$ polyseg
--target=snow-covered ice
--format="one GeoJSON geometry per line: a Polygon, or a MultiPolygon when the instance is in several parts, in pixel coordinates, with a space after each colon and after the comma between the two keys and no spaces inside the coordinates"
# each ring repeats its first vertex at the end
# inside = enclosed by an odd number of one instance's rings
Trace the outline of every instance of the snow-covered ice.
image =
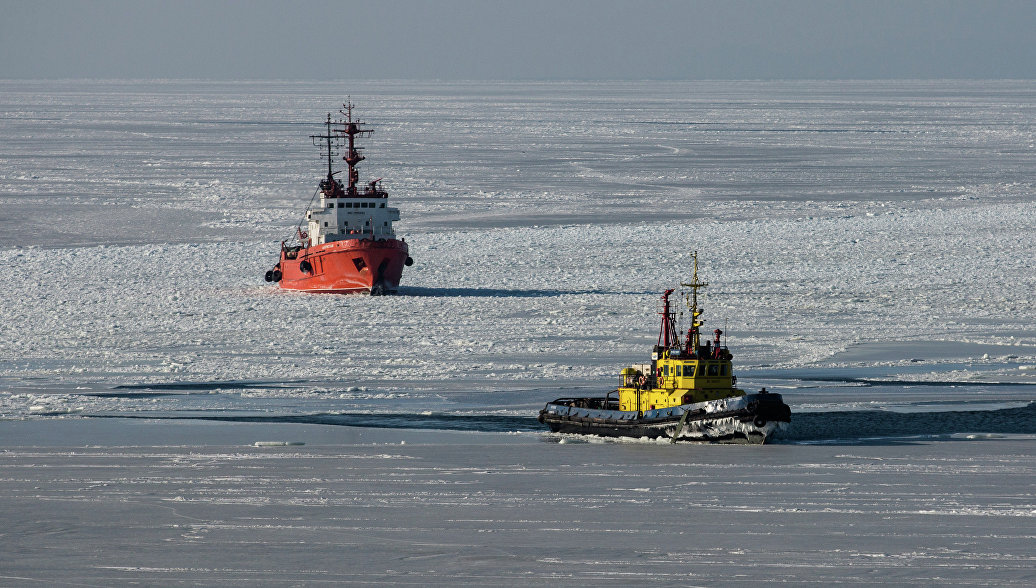
{"type": "Polygon", "coordinates": [[[0,260],[8,271],[0,292],[0,489],[9,530],[0,531],[1,582],[267,583],[366,582],[629,584],[640,579],[680,585],[752,582],[1032,585],[1036,345],[1036,187],[1036,82],[358,83],[119,81],[0,81],[0,260]],[[780,445],[751,449],[589,441],[545,434],[533,417],[547,399],[614,386],[621,366],[642,360],[654,339],[658,295],[688,277],[689,251],[701,252],[707,326],[726,332],[743,387],[780,391],[793,409],[792,431],[780,445]],[[383,177],[414,259],[397,297],[317,296],[279,291],[262,280],[321,177],[319,154],[307,138],[348,94],[375,131],[360,169],[365,178],[383,177]],[[31,571],[47,551],[60,557],[31,571]]]}

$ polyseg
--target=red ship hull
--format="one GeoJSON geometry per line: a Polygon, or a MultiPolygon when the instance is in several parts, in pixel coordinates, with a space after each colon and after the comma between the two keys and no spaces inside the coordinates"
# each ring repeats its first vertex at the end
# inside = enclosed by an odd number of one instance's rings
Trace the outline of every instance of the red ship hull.
{"type": "Polygon", "coordinates": [[[298,249],[292,248],[282,248],[280,261],[277,268],[280,272],[280,288],[318,293],[370,293],[375,295],[394,293],[398,288],[404,265],[408,265],[408,246],[404,241],[393,239],[378,240],[362,239],[347,239],[298,249]]]}

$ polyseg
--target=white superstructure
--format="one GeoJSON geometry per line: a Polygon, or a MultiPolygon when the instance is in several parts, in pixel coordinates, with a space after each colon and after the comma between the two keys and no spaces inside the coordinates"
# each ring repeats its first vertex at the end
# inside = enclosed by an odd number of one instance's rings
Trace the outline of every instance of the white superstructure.
{"type": "Polygon", "coordinates": [[[330,197],[322,194],[317,206],[307,212],[308,232],[312,245],[341,240],[367,238],[376,240],[396,238],[392,222],[400,220],[400,214],[397,208],[387,206],[387,199],[379,189],[373,187],[367,191],[373,196],[369,198],[362,192],[360,197],[330,197]]]}

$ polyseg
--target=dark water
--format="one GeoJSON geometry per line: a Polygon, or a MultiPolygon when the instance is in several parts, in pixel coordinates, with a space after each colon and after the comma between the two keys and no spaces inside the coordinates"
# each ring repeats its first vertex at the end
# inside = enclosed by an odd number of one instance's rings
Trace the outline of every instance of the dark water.
{"type": "MultiPolygon", "coordinates": [[[[944,436],[967,433],[1020,434],[1036,434],[1036,402],[1021,407],[992,410],[917,412],[901,413],[875,410],[793,413],[790,429],[776,442],[791,443],[838,442],[852,443],[908,442],[911,438],[944,436]]],[[[395,413],[353,413],[339,414],[317,413],[293,415],[211,415],[156,416],[100,415],[94,418],[187,419],[230,422],[319,424],[325,425],[393,429],[413,429],[488,432],[542,432],[547,429],[533,417],[517,416],[429,414],[411,415],[395,413]]]]}
{"type": "Polygon", "coordinates": [[[964,433],[1036,434],[1036,403],[1031,403],[1026,406],[995,410],[916,412],[902,413],[872,410],[840,412],[793,413],[792,424],[782,441],[797,442],[837,441],[841,440],[862,442],[870,439],[939,436],[964,433]]]}

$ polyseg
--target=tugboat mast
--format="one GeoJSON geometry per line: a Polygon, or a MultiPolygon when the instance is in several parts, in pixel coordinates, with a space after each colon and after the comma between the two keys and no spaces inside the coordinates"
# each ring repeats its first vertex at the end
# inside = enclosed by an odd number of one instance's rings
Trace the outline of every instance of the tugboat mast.
{"type": "Polygon", "coordinates": [[[326,135],[320,137],[326,139],[326,140],[328,175],[329,180],[333,178],[332,157],[333,157],[332,144],[331,142],[333,137],[331,133],[331,116],[328,112],[326,121],[327,131],[326,135]]]}
{"type": "Polygon", "coordinates": [[[693,265],[693,274],[691,283],[681,283],[681,286],[692,288],[692,294],[688,306],[692,313],[691,327],[688,331],[688,338],[687,342],[688,350],[696,353],[700,346],[700,338],[699,327],[704,325],[705,320],[699,318],[703,311],[698,305],[698,289],[709,285],[699,281],[698,274],[698,254],[696,250],[692,253],[693,265]]]}
{"type": "Polygon", "coordinates": [[[341,146],[337,143],[338,136],[333,134],[332,121],[330,112],[328,112],[326,122],[327,132],[323,135],[311,135],[314,145],[319,145],[317,142],[318,139],[324,140],[325,144],[327,161],[327,175],[326,179],[320,182],[320,188],[327,197],[340,197],[344,195],[341,184],[333,177],[337,173],[333,169],[333,157],[337,154],[335,149],[341,146]]]}
{"type": "MultiPolygon", "coordinates": [[[[322,135],[311,135],[315,145],[319,145],[316,140],[321,140],[326,151],[328,171],[327,178],[320,183],[320,187],[326,197],[333,198],[348,196],[356,197],[360,195],[357,186],[359,175],[356,166],[366,158],[359,152],[364,148],[356,146],[355,141],[356,136],[368,136],[374,133],[374,129],[362,127],[360,121],[354,121],[351,114],[353,106],[350,101],[343,105],[343,109],[339,111],[345,120],[333,121],[329,112],[326,121],[327,132],[322,135]],[[341,135],[347,135],[347,153],[342,159],[348,164],[348,186],[346,190],[334,177],[338,172],[333,171],[333,159],[341,145],[340,143],[341,135]]],[[[368,186],[365,196],[385,196],[377,188],[377,179],[368,186]]]]}
{"type": "Polygon", "coordinates": [[[344,129],[336,129],[336,132],[345,133],[348,137],[348,155],[342,158],[348,164],[348,192],[350,196],[354,196],[357,192],[356,185],[358,181],[358,172],[355,166],[366,158],[358,152],[363,148],[355,147],[354,137],[358,135],[361,136],[368,136],[374,133],[373,129],[361,127],[359,121],[353,121],[351,114],[353,106],[349,100],[347,103],[343,105],[344,110],[340,110],[340,113],[346,117],[344,129]]]}

